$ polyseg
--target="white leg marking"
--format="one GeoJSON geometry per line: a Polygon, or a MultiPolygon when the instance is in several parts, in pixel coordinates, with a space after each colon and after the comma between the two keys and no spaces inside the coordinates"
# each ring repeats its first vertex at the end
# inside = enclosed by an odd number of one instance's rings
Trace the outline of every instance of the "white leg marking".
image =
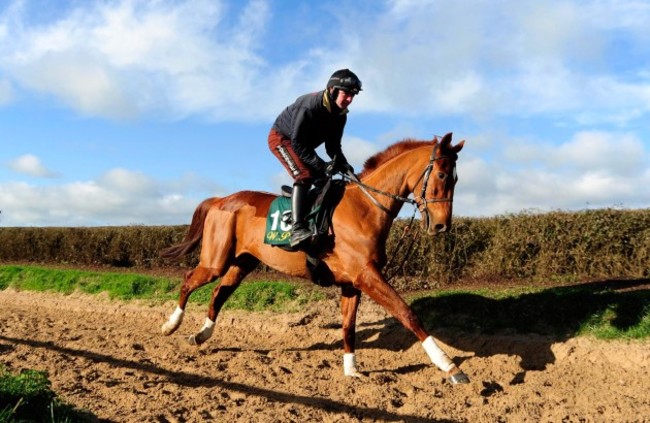
{"type": "Polygon", "coordinates": [[[351,377],[362,378],[363,376],[358,370],[356,366],[356,359],[354,353],[344,353],[343,361],[344,363],[344,376],[351,377]]]}
{"type": "Polygon", "coordinates": [[[423,347],[430,358],[433,364],[437,366],[441,371],[448,372],[455,366],[449,357],[438,345],[435,341],[432,336],[428,336],[422,343],[423,347]]]}
{"type": "Polygon", "coordinates": [[[183,319],[184,310],[177,306],[173,313],[169,318],[167,322],[164,323],[161,329],[163,335],[169,335],[175,332],[181,324],[183,319]]]}
{"type": "Polygon", "coordinates": [[[200,345],[206,341],[212,336],[215,324],[215,322],[206,317],[204,324],[201,330],[196,334],[192,335],[188,338],[188,342],[192,345],[200,345]]]}

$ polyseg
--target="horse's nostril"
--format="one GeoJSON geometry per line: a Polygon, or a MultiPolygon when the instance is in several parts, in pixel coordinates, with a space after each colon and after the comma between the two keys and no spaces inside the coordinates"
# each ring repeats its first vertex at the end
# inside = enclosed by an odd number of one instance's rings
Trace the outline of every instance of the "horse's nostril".
{"type": "Polygon", "coordinates": [[[436,224],[435,227],[435,232],[437,233],[446,232],[447,230],[447,225],[443,224],[436,224]]]}

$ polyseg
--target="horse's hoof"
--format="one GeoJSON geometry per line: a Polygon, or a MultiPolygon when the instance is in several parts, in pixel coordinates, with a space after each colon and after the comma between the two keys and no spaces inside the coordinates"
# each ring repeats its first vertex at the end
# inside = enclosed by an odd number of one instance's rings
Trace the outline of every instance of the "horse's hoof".
{"type": "Polygon", "coordinates": [[[166,336],[170,335],[178,329],[182,323],[183,319],[183,309],[177,308],[167,321],[162,325],[161,330],[162,334],[166,336]]]}
{"type": "Polygon", "coordinates": [[[200,335],[190,335],[187,340],[187,341],[190,345],[197,346],[198,346],[204,343],[206,341],[200,335]]]}
{"type": "Polygon", "coordinates": [[[168,336],[174,333],[179,326],[180,325],[169,324],[171,323],[167,322],[166,323],[162,325],[161,330],[162,334],[166,336],[168,336]]]}
{"type": "Polygon", "coordinates": [[[460,372],[453,374],[448,377],[448,381],[452,384],[456,385],[457,384],[466,384],[470,383],[469,377],[463,372],[461,370],[460,372]]]}
{"type": "Polygon", "coordinates": [[[361,379],[365,378],[365,375],[355,370],[351,372],[345,374],[346,377],[361,379]]]}

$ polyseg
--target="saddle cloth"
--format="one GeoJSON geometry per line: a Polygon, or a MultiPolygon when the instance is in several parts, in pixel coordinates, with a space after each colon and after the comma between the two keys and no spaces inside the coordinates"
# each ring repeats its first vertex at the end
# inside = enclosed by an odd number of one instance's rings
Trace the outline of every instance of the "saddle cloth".
{"type": "MultiPolygon", "coordinates": [[[[329,179],[322,189],[315,188],[309,192],[309,201],[312,205],[311,211],[306,217],[309,227],[312,232],[317,243],[319,237],[331,235],[331,217],[336,206],[341,199],[345,189],[345,182],[340,180],[335,180],[329,179]]],[[[291,230],[292,226],[291,203],[291,197],[285,194],[274,199],[269,209],[267,217],[264,243],[279,246],[286,246],[290,244],[291,230]]]]}

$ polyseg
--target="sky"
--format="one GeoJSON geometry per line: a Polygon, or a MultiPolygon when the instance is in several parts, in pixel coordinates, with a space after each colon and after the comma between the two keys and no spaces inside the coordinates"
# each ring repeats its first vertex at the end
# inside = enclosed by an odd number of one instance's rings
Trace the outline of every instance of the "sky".
{"type": "MultiPolygon", "coordinates": [[[[637,209],[650,207],[650,4],[644,0],[599,1],[473,0],[321,0],[317,2],[282,0],[111,0],[0,0],[0,227],[163,225],[188,224],[196,206],[205,198],[246,190],[275,191],[292,180],[268,148],[267,134],[276,116],[299,95],[324,89],[328,78],[336,69],[351,68],[363,82],[363,91],[351,104],[342,149],[357,171],[368,157],[405,138],[429,140],[452,131],[454,141],[467,140],[459,158],[454,215],[472,217],[610,208],[637,209]]],[[[410,216],[413,210],[407,205],[402,212],[410,216]]]]}

